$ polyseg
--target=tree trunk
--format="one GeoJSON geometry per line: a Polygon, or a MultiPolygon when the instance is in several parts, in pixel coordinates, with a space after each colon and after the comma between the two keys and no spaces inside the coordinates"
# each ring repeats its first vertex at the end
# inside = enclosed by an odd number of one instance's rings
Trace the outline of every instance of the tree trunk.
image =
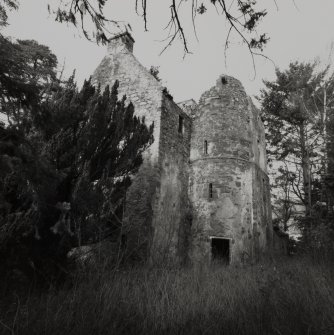
{"type": "Polygon", "coordinates": [[[311,180],[310,161],[309,152],[307,144],[307,138],[305,126],[304,122],[299,126],[300,134],[301,156],[301,161],[303,176],[303,180],[304,196],[305,212],[307,216],[310,212],[311,206],[312,206],[311,201],[311,180]]]}

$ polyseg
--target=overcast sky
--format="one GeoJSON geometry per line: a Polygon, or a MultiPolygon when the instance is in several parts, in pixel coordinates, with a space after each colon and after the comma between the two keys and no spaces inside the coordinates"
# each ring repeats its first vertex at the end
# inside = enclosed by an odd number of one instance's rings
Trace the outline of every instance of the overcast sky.
{"type": "MultiPolygon", "coordinates": [[[[109,0],[105,10],[105,16],[130,23],[133,30],[132,34],[136,42],[134,52],[139,61],[148,68],[152,65],[160,67],[160,76],[177,102],[192,98],[198,100],[202,92],[213,86],[218,76],[223,73],[231,75],[241,80],[248,94],[257,95],[264,79],[274,80],[274,64],[262,58],[256,58],[256,75],[255,79],[251,58],[245,46],[233,34],[225,65],[224,48],[227,26],[222,17],[218,15],[214,9],[208,10],[207,14],[197,17],[198,43],[194,37],[189,7],[191,0],[187,1],[181,12],[191,54],[184,57],[182,44],[178,41],[161,56],[159,54],[165,44],[160,42],[167,34],[163,29],[168,21],[170,0],[156,0],[148,1],[148,24],[149,32],[144,32],[143,19],[134,12],[135,0],[109,0]]],[[[258,9],[267,8],[268,14],[259,26],[259,33],[266,32],[271,39],[264,52],[280,69],[285,69],[291,61],[311,61],[318,57],[324,65],[328,63],[332,43],[334,39],[334,0],[276,0],[278,6],[277,10],[274,0],[258,0],[258,9]]],[[[34,39],[43,44],[48,45],[57,56],[60,64],[65,61],[67,75],[76,69],[79,84],[93,73],[106,52],[106,46],[98,46],[86,40],[75,28],[54,22],[47,12],[47,0],[21,0],[20,10],[10,13],[8,27],[2,31],[5,35],[20,39],[34,39]]]]}

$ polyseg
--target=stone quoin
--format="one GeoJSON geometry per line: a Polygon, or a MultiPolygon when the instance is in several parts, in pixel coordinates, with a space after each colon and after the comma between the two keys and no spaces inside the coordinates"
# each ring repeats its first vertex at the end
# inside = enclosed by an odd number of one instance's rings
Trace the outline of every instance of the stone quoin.
{"type": "Polygon", "coordinates": [[[106,85],[112,86],[115,80],[119,80],[119,96],[125,95],[134,105],[136,115],[144,118],[147,125],[154,123],[154,142],[144,153],[143,162],[127,193],[123,220],[128,254],[154,262],[209,262],[216,260],[231,263],[255,260],[272,250],[274,239],[271,218],[271,210],[269,184],[266,167],[264,128],[258,112],[239,81],[232,77],[223,75],[218,78],[216,84],[202,95],[198,104],[193,99],[176,104],[158,80],[140,64],[133,54],[134,39],[127,31],[116,36],[109,41],[108,52],[92,76],[93,83],[100,85],[102,90],[106,85]]]}

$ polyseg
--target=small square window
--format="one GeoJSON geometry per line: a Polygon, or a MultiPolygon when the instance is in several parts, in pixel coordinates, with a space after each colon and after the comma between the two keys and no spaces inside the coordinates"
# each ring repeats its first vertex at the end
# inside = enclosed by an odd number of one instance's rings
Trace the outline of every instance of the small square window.
{"type": "Polygon", "coordinates": [[[179,116],[179,120],[178,131],[179,133],[183,133],[183,126],[184,128],[183,121],[183,117],[181,116],[179,116]]]}

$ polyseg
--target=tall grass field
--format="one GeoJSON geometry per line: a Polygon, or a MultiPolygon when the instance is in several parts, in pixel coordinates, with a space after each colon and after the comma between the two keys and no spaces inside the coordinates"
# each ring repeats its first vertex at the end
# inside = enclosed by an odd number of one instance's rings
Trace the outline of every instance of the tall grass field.
{"type": "Polygon", "coordinates": [[[107,266],[101,266],[80,271],[70,285],[57,290],[51,289],[40,294],[30,293],[23,298],[14,294],[10,304],[1,303],[0,328],[1,334],[131,334],[239,334],[274,334],[281,335],[334,334],[334,272],[333,263],[312,261],[305,258],[287,258],[279,261],[245,266],[201,266],[189,268],[168,269],[141,267],[129,269],[113,269],[107,266]]]}

